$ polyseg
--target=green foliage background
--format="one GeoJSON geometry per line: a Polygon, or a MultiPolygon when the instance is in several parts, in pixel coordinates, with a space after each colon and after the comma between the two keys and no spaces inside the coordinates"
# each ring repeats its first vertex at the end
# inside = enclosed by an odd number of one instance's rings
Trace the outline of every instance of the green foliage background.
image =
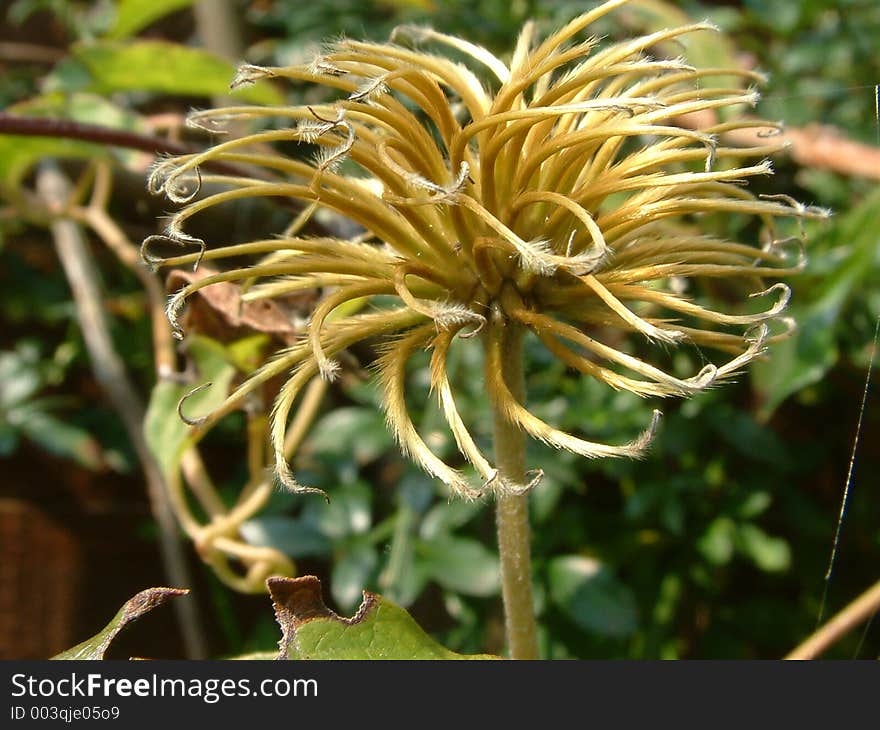
{"type": "MultiPolygon", "coordinates": [[[[529,461],[548,475],[533,495],[534,575],[545,658],[748,658],[781,656],[812,630],[818,614],[880,301],[880,188],[873,182],[800,166],[780,157],[766,189],[835,209],[832,222],[808,227],[810,268],[794,281],[792,312],[801,325],[794,338],[771,349],[771,358],[735,383],[684,402],[663,402],[664,424],[647,460],[591,462],[535,446],[529,461]]],[[[301,453],[302,480],[329,492],[333,502],[276,493],[267,512],[244,527],[247,541],[276,546],[322,580],[339,612],[353,613],[365,587],[404,605],[442,644],[460,653],[498,652],[502,633],[491,506],[448,502],[436,484],[401,460],[386,432],[371,385],[335,389],[301,453]]],[[[2,103],[18,111],[138,129],[143,115],[163,110],[185,111],[225,92],[232,67],[199,51],[186,2],[57,3],[50,0],[19,0],[7,7],[7,24],[51,16],[55,38],[67,43],[64,59],[52,67],[18,66],[0,80],[2,103]],[[177,54],[167,70],[149,62],[160,42],[177,54]]],[[[11,460],[39,449],[98,473],[132,473],[135,461],[110,412],[95,398],[66,283],[49,256],[44,232],[20,216],[3,218],[0,236],[0,313],[4,322],[0,356],[0,455],[11,460]]],[[[853,140],[877,144],[874,86],[880,79],[880,6],[869,1],[743,2],[676,3],[693,18],[709,17],[730,34],[733,47],[771,75],[758,113],[793,125],[832,124],[853,140]]],[[[342,34],[383,39],[400,22],[426,22],[505,53],[523,20],[533,16],[549,28],[583,10],[584,3],[483,0],[479,2],[389,2],[267,0],[239,7],[251,62],[284,62],[301,57],[305,45],[342,34]]],[[[528,386],[535,412],[566,429],[583,430],[597,440],[621,441],[648,422],[654,405],[573,376],[535,348],[528,363],[528,386]]],[[[843,605],[879,577],[880,525],[876,484],[880,407],[874,395],[868,403],[837,566],[829,588],[827,613],[843,605]]],[[[229,594],[205,571],[203,609],[215,629],[214,650],[221,655],[268,649],[277,639],[267,600],[229,594]]],[[[119,348],[146,393],[152,388],[149,325],[136,279],[96,251],[109,293],[119,348]]],[[[120,168],[134,164],[130,156],[77,143],[0,137],[0,175],[6,200],[15,200],[36,158],[113,155],[120,168]]],[[[488,438],[489,419],[482,415],[479,352],[456,352],[460,407],[466,420],[485,424],[480,437],[488,438]]],[[[126,191],[116,191],[113,212],[135,239],[152,232],[152,220],[126,191]]],[[[241,483],[244,467],[223,456],[242,438],[234,423],[211,438],[230,491],[241,483]]],[[[848,636],[830,656],[877,656],[880,631],[848,636]]],[[[415,420],[439,450],[456,451],[430,407],[415,420]]],[[[427,402],[427,362],[412,374],[413,404],[427,402]]],[[[255,87],[256,101],[273,101],[276,89],[255,87]]],[[[665,4],[644,3],[645,17],[662,16],[665,4]]],[[[685,352],[680,367],[698,362],[699,352],[685,352]]],[[[627,28],[607,22],[602,31],[617,36],[627,28]]]]}

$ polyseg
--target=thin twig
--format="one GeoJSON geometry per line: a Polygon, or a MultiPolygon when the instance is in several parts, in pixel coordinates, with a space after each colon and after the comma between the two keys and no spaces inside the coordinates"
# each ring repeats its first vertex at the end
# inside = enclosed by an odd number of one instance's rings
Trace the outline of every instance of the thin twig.
{"type": "Polygon", "coordinates": [[[880,580],[853,601],[821,627],[784,658],[792,660],[803,660],[814,659],[851,630],[872,617],[880,608],[880,580]]]}
{"type": "MultiPolygon", "coordinates": [[[[74,298],[81,330],[90,358],[93,374],[121,418],[143,469],[151,508],[159,528],[159,547],[166,575],[173,584],[186,587],[192,583],[174,516],[169,504],[163,475],[147,445],[143,430],[144,407],[127,375],[122,361],[113,346],[103,306],[99,282],[79,225],[64,214],[71,191],[70,183],[52,162],[43,162],[37,177],[37,192],[48,209],[59,214],[50,226],[57,252],[74,298]]],[[[175,603],[188,657],[205,658],[207,650],[205,638],[199,623],[195,604],[190,600],[175,603]]]]}
{"type": "MultiPolygon", "coordinates": [[[[186,155],[200,152],[198,148],[152,135],[93,124],[64,119],[28,117],[0,112],[0,135],[31,136],[78,140],[101,145],[142,151],[155,155],[186,155]]],[[[217,173],[235,176],[248,176],[268,180],[273,179],[262,169],[246,169],[240,166],[206,159],[202,166],[217,173]]]]}
{"type": "MultiPolygon", "coordinates": [[[[0,112],[0,135],[35,136],[78,140],[102,145],[143,151],[156,155],[182,155],[199,153],[200,149],[155,136],[63,119],[26,117],[0,112]]],[[[220,174],[236,177],[249,177],[270,182],[279,180],[262,168],[246,167],[209,159],[201,163],[204,169],[220,174]]],[[[265,199],[275,205],[296,213],[301,213],[303,205],[289,198],[276,196],[265,199]]],[[[316,234],[327,233],[326,227],[314,220],[310,224],[316,234]]]]}
{"type": "Polygon", "coordinates": [[[54,64],[60,61],[66,57],[66,53],[63,49],[54,47],[22,42],[2,41],[0,45],[0,60],[10,62],[54,64]]]}
{"type": "Polygon", "coordinates": [[[0,112],[0,134],[19,135],[74,139],[105,145],[137,150],[155,154],[166,154],[179,155],[191,153],[193,149],[185,145],[151,135],[94,124],[64,119],[28,117],[0,112]]]}

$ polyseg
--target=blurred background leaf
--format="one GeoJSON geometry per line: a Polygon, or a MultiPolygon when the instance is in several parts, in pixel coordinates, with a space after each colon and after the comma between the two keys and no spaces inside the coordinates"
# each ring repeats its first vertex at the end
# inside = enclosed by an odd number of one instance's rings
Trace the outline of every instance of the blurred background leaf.
{"type": "Polygon", "coordinates": [[[137,34],[138,32],[169,13],[188,7],[193,4],[193,0],[119,0],[115,8],[115,18],[112,26],[105,35],[108,39],[121,40],[137,34]]]}

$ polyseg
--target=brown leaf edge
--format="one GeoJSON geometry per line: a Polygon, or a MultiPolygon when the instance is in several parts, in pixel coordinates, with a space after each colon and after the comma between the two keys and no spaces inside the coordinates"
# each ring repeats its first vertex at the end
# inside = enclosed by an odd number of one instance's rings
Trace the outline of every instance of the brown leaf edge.
{"type": "Polygon", "coordinates": [[[152,587],[139,592],[125,603],[106,627],[97,635],[57,655],[51,659],[62,660],[82,659],[89,660],[101,660],[112,643],[122,630],[137,619],[173,598],[188,594],[190,590],[165,587],[152,587]]]}
{"type": "Polygon", "coordinates": [[[268,579],[267,584],[277,620],[281,628],[282,637],[279,643],[279,653],[276,659],[284,660],[289,658],[290,645],[295,639],[296,631],[305,624],[315,619],[330,619],[349,625],[359,623],[372,608],[378,604],[379,596],[367,591],[363,591],[363,600],[356,614],[350,618],[341,617],[324,604],[321,582],[317,577],[309,575],[296,578],[274,577],[268,579]]]}

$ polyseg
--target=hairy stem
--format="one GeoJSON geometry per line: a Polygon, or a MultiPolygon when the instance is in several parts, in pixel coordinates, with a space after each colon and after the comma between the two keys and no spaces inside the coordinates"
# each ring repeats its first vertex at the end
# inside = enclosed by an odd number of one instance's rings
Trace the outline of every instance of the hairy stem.
{"type": "MultiPolygon", "coordinates": [[[[495,505],[507,642],[511,659],[536,659],[538,655],[537,646],[537,629],[532,596],[528,495],[500,495],[495,505]]],[[[508,421],[497,407],[493,409],[495,458],[500,480],[516,484],[525,484],[525,438],[523,432],[508,421]]],[[[505,332],[501,374],[514,396],[520,401],[524,396],[524,380],[522,362],[523,329],[518,326],[507,325],[505,332]]]]}

